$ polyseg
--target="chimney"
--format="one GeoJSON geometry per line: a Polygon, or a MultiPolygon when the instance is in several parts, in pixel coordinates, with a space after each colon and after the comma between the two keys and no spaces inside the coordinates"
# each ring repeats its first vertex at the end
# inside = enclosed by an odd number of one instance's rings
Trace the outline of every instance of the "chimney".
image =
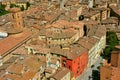
{"type": "Polygon", "coordinates": [[[52,5],[51,4],[51,0],[48,0],[48,6],[52,5]]]}
{"type": "Polygon", "coordinates": [[[120,4],[120,0],[117,0],[117,4],[120,4]]]}
{"type": "Polygon", "coordinates": [[[64,0],[60,0],[60,9],[63,9],[64,7],[64,0]]]}
{"type": "Polygon", "coordinates": [[[89,8],[93,8],[93,0],[89,0],[89,5],[88,3],[89,8]]]}
{"type": "Polygon", "coordinates": [[[81,3],[82,3],[83,0],[78,1],[81,3]]]}
{"type": "Polygon", "coordinates": [[[108,1],[106,1],[106,8],[108,8],[108,1]]]}

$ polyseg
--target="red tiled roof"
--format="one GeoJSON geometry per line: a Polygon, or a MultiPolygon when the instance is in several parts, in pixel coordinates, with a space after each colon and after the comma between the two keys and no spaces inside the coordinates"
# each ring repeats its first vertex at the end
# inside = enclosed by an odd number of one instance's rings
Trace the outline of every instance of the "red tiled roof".
{"type": "Polygon", "coordinates": [[[118,18],[116,17],[112,17],[108,18],[104,20],[101,21],[102,24],[107,24],[105,23],[112,24],[117,24],[118,22],[118,18]]]}
{"type": "Polygon", "coordinates": [[[8,74],[4,76],[3,75],[2,79],[0,79],[1,80],[8,80],[6,79],[18,80],[20,77],[21,79],[21,77],[15,74],[8,74]]]}
{"type": "Polygon", "coordinates": [[[63,68],[59,68],[59,70],[51,76],[50,77],[55,79],[56,80],[60,80],[69,73],[70,73],[69,69],[62,67],[63,68]]]}
{"type": "Polygon", "coordinates": [[[116,12],[119,16],[120,14],[120,7],[119,9],[120,6],[118,5],[116,6],[110,6],[114,12],[116,12]]]}
{"type": "Polygon", "coordinates": [[[22,46],[18,48],[11,53],[15,54],[27,54],[29,52],[24,48],[26,47],[22,46]]]}
{"type": "Polygon", "coordinates": [[[36,73],[35,71],[29,70],[31,71],[27,71],[27,72],[23,74],[23,76],[22,80],[31,80],[33,77],[34,79],[34,77],[36,73]]]}
{"type": "Polygon", "coordinates": [[[44,66],[44,64],[46,63],[42,62],[41,63],[41,59],[36,56],[30,56],[32,57],[27,57],[27,58],[23,60],[23,66],[27,66],[27,68],[30,68],[28,69],[33,70],[37,72],[38,71],[40,66],[44,66]],[[40,59],[40,61],[38,60],[39,59],[40,59]]]}
{"type": "Polygon", "coordinates": [[[12,8],[8,11],[13,12],[19,12],[20,10],[20,8],[12,8]]]}
{"type": "Polygon", "coordinates": [[[9,67],[8,67],[7,71],[11,73],[17,74],[21,74],[22,69],[23,71],[23,66],[24,65],[15,63],[13,64],[9,67]]]}
{"type": "Polygon", "coordinates": [[[69,59],[73,59],[79,56],[88,51],[88,50],[79,45],[71,45],[71,46],[67,48],[69,49],[61,49],[61,48],[57,46],[49,48],[51,49],[51,53],[53,53],[61,55],[67,57],[69,59]]]}
{"type": "Polygon", "coordinates": [[[0,80],[5,80],[1,78],[0,78],[0,80]]]}
{"type": "Polygon", "coordinates": [[[85,38],[81,38],[78,42],[78,44],[79,44],[85,48],[89,50],[93,47],[93,44],[88,41],[90,40],[86,38],[88,37],[83,37],[85,38]]]}
{"type": "Polygon", "coordinates": [[[72,28],[76,27],[80,28],[83,27],[84,23],[79,21],[75,21],[71,22],[64,20],[57,20],[57,21],[50,25],[51,24],[46,25],[46,28],[52,28],[50,27],[60,28],[58,29],[63,28],[63,26],[66,28],[72,28]]]}
{"type": "Polygon", "coordinates": [[[25,41],[31,36],[31,32],[26,30],[26,31],[23,32],[18,34],[12,35],[0,41],[0,55],[3,55],[13,49],[17,46],[21,44],[23,44],[21,43],[25,41]]]}

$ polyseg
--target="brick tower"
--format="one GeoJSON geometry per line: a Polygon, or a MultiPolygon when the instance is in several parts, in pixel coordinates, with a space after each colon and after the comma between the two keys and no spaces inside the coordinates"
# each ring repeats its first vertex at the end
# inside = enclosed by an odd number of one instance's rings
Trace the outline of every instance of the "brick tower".
{"type": "Polygon", "coordinates": [[[118,46],[115,46],[115,50],[113,52],[112,50],[111,57],[111,65],[115,67],[120,67],[120,45],[116,45],[118,46]]]}
{"type": "Polygon", "coordinates": [[[10,17],[12,25],[10,30],[7,32],[11,33],[14,33],[21,32],[23,28],[23,24],[22,13],[20,9],[21,8],[12,8],[8,11],[10,12],[10,17]]]}
{"type": "Polygon", "coordinates": [[[13,28],[16,29],[22,29],[23,28],[23,24],[22,13],[20,10],[20,8],[12,8],[8,11],[10,12],[10,16],[13,28]]]}

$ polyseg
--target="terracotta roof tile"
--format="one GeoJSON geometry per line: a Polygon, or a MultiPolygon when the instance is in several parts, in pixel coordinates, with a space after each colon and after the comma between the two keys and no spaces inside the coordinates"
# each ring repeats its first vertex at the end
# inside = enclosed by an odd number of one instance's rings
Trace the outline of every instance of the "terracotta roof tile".
{"type": "Polygon", "coordinates": [[[24,48],[26,47],[22,46],[18,48],[11,53],[15,54],[27,54],[29,52],[24,48]]]}
{"type": "Polygon", "coordinates": [[[18,80],[20,77],[21,79],[21,77],[15,74],[7,74],[1,78],[3,78],[3,80],[11,79],[14,80],[18,80]]]}
{"type": "Polygon", "coordinates": [[[29,31],[25,31],[23,32],[18,34],[12,35],[0,41],[0,55],[3,55],[13,49],[17,46],[21,44],[29,38],[30,38],[31,34],[29,31]]]}
{"type": "Polygon", "coordinates": [[[37,57],[33,56],[34,57],[30,57],[26,58],[23,62],[23,65],[28,67],[30,69],[36,71],[40,68],[39,67],[44,65],[44,63],[40,61],[39,61],[37,57]]]}
{"type": "Polygon", "coordinates": [[[38,53],[44,53],[45,54],[49,53],[50,49],[49,51],[49,47],[48,49],[45,45],[41,46],[43,45],[28,45],[31,47],[36,51],[38,51],[38,53]]]}
{"type": "Polygon", "coordinates": [[[88,37],[90,43],[95,44],[97,43],[99,39],[93,38],[95,37],[88,37]]]}
{"type": "Polygon", "coordinates": [[[118,5],[116,6],[110,6],[110,8],[112,8],[114,12],[116,12],[119,16],[120,14],[120,6],[118,5]]]}
{"type": "Polygon", "coordinates": [[[81,39],[78,41],[78,44],[85,48],[89,50],[93,47],[93,44],[88,41],[90,40],[86,38],[88,37],[85,37],[81,39]]]}
{"type": "Polygon", "coordinates": [[[7,72],[4,70],[0,70],[0,78],[7,72]]]}
{"type": "Polygon", "coordinates": [[[56,79],[56,80],[60,80],[69,73],[70,73],[69,69],[62,67],[63,68],[59,68],[56,72],[56,73],[49,77],[56,79]]]}
{"type": "Polygon", "coordinates": [[[6,79],[0,78],[0,80],[4,80],[6,79]]]}
{"type": "Polygon", "coordinates": [[[98,28],[95,33],[95,36],[100,37],[104,36],[105,34],[106,36],[106,30],[105,26],[99,25],[98,28]]]}
{"type": "Polygon", "coordinates": [[[66,49],[62,49],[59,47],[51,47],[50,50],[51,48],[51,53],[53,53],[61,55],[67,57],[69,59],[73,59],[79,56],[88,50],[79,45],[73,45],[71,46],[66,49]]]}
{"type": "Polygon", "coordinates": [[[55,73],[55,69],[50,67],[47,67],[45,70],[45,72],[50,73],[55,73]]]}
{"type": "Polygon", "coordinates": [[[120,68],[118,68],[112,67],[113,71],[112,69],[112,73],[111,80],[120,80],[120,68]]]}
{"type": "Polygon", "coordinates": [[[63,38],[70,38],[76,34],[78,32],[72,28],[68,28],[70,29],[61,30],[61,32],[60,33],[52,31],[46,32],[46,36],[49,37],[54,38],[52,39],[63,38]],[[72,32],[72,33],[71,34],[71,32],[72,32]]]}
{"type": "Polygon", "coordinates": [[[0,26],[2,26],[7,23],[10,22],[10,15],[8,14],[6,15],[0,16],[0,26]]]}
{"type": "Polygon", "coordinates": [[[8,67],[7,71],[14,74],[21,74],[21,72],[23,69],[23,65],[22,64],[14,63],[9,67],[8,67]]]}
{"type": "Polygon", "coordinates": [[[23,76],[22,80],[29,80],[34,78],[36,73],[35,71],[30,70],[28,71],[23,74],[23,76]]]}
{"type": "Polygon", "coordinates": [[[101,21],[101,24],[117,24],[118,22],[118,18],[116,17],[111,17],[109,18],[108,18],[104,20],[101,21]]]}
{"type": "Polygon", "coordinates": [[[10,64],[5,64],[1,66],[0,67],[0,71],[5,70],[6,70],[9,65],[10,64]]]}
{"type": "Polygon", "coordinates": [[[59,28],[59,29],[64,27],[66,28],[70,28],[79,27],[77,28],[83,27],[84,23],[79,21],[75,21],[71,22],[64,20],[57,20],[57,21],[50,25],[50,24],[46,26],[46,28],[53,27],[59,28]]]}
{"type": "Polygon", "coordinates": [[[23,3],[24,2],[25,3],[29,0],[15,0],[18,2],[23,3]]]}
{"type": "Polygon", "coordinates": [[[46,26],[46,30],[42,33],[45,35],[45,33],[47,37],[50,37],[55,39],[56,38],[69,38],[76,34],[76,33],[79,31],[75,29],[78,28],[80,28],[78,29],[83,28],[84,23],[79,21],[70,22],[65,20],[59,20],[57,21],[50,25],[50,24],[46,26]],[[57,32],[53,29],[59,30],[57,32]]]}
{"type": "Polygon", "coordinates": [[[8,11],[13,12],[20,12],[21,11],[20,8],[14,8],[16,7],[12,8],[8,11]]]}

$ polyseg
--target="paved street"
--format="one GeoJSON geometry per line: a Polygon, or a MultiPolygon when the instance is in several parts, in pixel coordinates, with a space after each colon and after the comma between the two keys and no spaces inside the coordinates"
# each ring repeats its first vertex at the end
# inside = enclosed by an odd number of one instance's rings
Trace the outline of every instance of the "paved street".
{"type": "Polygon", "coordinates": [[[92,70],[98,70],[97,67],[99,67],[101,62],[102,62],[102,57],[99,57],[95,64],[94,63],[94,67],[86,69],[82,75],[77,78],[77,80],[91,80],[93,79],[88,77],[91,76],[92,76],[92,70]]]}

